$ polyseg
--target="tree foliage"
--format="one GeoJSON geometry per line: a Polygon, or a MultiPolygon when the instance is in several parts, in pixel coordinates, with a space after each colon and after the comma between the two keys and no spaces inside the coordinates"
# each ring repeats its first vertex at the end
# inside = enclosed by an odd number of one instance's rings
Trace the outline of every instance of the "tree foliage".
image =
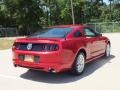
{"type": "MultiPolygon", "coordinates": [[[[68,24],[72,24],[71,5],[71,4],[70,0],[4,0],[4,3],[0,5],[0,25],[7,26],[17,26],[21,31],[26,33],[30,32],[30,29],[36,27],[47,26],[51,25],[68,24]]],[[[73,0],[74,13],[75,17],[75,22],[76,24],[92,22],[96,22],[113,21],[120,21],[120,1],[118,0],[109,0],[111,3],[111,9],[109,4],[104,3],[104,0],[73,0]]]]}

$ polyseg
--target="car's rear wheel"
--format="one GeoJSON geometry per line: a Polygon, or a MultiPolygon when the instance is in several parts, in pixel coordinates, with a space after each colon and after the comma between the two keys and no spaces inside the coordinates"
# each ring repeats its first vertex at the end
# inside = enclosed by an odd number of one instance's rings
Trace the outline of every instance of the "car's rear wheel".
{"type": "Polygon", "coordinates": [[[109,42],[106,47],[105,54],[106,57],[109,57],[110,55],[111,48],[109,42]]]}
{"type": "Polygon", "coordinates": [[[82,53],[79,53],[75,60],[75,61],[72,68],[72,72],[74,75],[78,75],[82,74],[85,68],[85,54],[81,52],[82,53]]]}

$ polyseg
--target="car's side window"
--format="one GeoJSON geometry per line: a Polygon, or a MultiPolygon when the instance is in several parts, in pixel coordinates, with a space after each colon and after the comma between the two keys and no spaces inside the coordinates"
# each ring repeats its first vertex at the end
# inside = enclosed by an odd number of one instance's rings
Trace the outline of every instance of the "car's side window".
{"type": "Polygon", "coordinates": [[[85,28],[84,31],[84,35],[87,37],[95,37],[96,35],[94,31],[88,28],[85,28]]]}
{"type": "Polygon", "coordinates": [[[80,31],[76,31],[75,33],[74,31],[74,37],[78,37],[82,36],[81,32],[80,31]]]}

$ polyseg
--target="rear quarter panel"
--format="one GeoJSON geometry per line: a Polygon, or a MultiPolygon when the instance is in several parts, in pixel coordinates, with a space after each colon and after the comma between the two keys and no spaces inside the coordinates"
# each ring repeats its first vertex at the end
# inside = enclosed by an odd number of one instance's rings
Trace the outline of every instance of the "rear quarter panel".
{"type": "Polygon", "coordinates": [[[85,44],[84,37],[79,37],[81,38],[75,38],[67,39],[67,40],[62,42],[62,47],[63,51],[62,49],[63,54],[62,52],[63,59],[64,58],[68,61],[66,62],[70,62],[71,65],[74,61],[76,57],[80,50],[80,49],[84,49],[88,55],[86,56],[89,56],[89,48],[87,51],[87,45],[85,44]]]}

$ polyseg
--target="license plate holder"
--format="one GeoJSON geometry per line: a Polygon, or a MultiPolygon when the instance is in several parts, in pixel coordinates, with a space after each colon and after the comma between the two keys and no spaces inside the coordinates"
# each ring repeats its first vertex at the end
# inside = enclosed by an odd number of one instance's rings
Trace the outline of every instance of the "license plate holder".
{"type": "Polygon", "coordinates": [[[34,56],[30,55],[25,55],[24,61],[29,62],[34,62],[34,56]]]}

